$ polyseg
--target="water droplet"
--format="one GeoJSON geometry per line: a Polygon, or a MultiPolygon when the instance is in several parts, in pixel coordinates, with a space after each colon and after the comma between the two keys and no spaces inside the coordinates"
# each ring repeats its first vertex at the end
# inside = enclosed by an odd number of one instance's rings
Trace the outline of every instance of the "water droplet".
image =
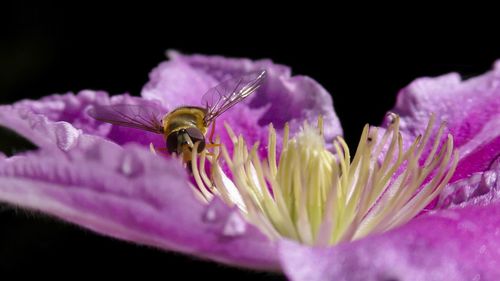
{"type": "Polygon", "coordinates": [[[211,206],[208,206],[204,215],[204,221],[208,222],[212,222],[216,221],[217,217],[217,213],[216,209],[213,205],[209,205],[211,206]]]}
{"type": "Polygon", "coordinates": [[[229,215],[229,216],[224,226],[223,231],[223,235],[230,237],[234,237],[239,236],[245,233],[246,231],[246,223],[241,217],[238,213],[234,212],[229,215]]]}
{"type": "Polygon", "coordinates": [[[228,211],[228,207],[222,201],[217,198],[214,198],[209,204],[206,208],[202,218],[204,222],[213,223],[217,221],[223,220],[225,216],[227,216],[228,211]]]}
{"type": "Polygon", "coordinates": [[[126,153],[121,160],[120,172],[124,175],[130,177],[136,177],[140,175],[143,171],[144,169],[142,164],[138,158],[132,153],[126,153]]]}
{"type": "Polygon", "coordinates": [[[69,150],[74,146],[80,135],[80,131],[79,131],[73,127],[68,123],[64,122],[59,122],[57,123],[56,124],[55,131],[57,144],[60,149],[64,151],[68,151],[69,150]]]}

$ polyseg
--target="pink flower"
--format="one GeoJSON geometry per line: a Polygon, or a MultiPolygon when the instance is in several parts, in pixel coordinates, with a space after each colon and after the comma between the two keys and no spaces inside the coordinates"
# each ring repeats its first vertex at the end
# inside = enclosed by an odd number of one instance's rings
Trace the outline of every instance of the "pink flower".
{"type": "Polygon", "coordinates": [[[55,95],[36,101],[26,100],[0,107],[0,124],[14,130],[36,144],[39,150],[0,159],[0,200],[23,207],[38,210],[109,236],[211,259],[225,263],[267,270],[283,270],[292,280],[475,280],[497,280],[500,276],[497,265],[500,227],[498,196],[500,164],[495,161],[500,153],[500,67],[482,76],[462,82],[457,74],[418,79],[400,92],[394,112],[400,117],[378,129],[366,129],[360,143],[360,164],[341,159],[347,152],[339,136],[342,132],[329,95],[318,83],[307,77],[291,76],[288,68],[267,60],[257,61],[201,56],[188,56],[171,52],[170,60],[159,65],[152,73],[139,98],[127,95],[108,96],[105,92],[83,91],[77,94],[55,95]],[[258,92],[219,118],[216,132],[229,150],[223,158],[208,161],[213,171],[208,180],[194,181],[176,159],[159,157],[150,153],[148,145],[164,146],[163,137],[138,130],[101,123],[89,117],[85,112],[93,105],[118,104],[123,103],[154,106],[167,112],[181,105],[198,105],[201,96],[207,89],[228,77],[263,68],[268,71],[268,79],[258,92]],[[316,179],[329,178],[332,172],[340,179],[339,187],[352,187],[352,194],[363,194],[377,182],[383,181],[382,190],[368,206],[358,202],[350,217],[343,211],[324,216],[330,201],[318,199],[319,204],[304,205],[300,212],[280,207],[277,198],[288,176],[304,191],[298,200],[313,187],[322,185],[316,179]],[[258,177],[260,159],[273,155],[298,158],[295,163],[305,168],[296,170],[285,167],[289,158],[282,158],[276,167],[284,176],[274,173],[272,162],[258,177]],[[439,122],[447,121],[440,138],[431,126],[421,143],[418,135],[425,133],[431,113],[439,122]],[[272,194],[267,197],[252,196],[259,179],[267,180],[272,194]],[[304,121],[313,125],[321,114],[325,126],[321,135],[314,129],[300,129],[304,121]],[[200,188],[216,188],[211,197],[200,202],[195,184],[200,188]],[[409,206],[426,205],[440,194],[432,211],[409,210],[409,206]],[[395,166],[387,179],[374,167],[385,161],[389,167],[395,166]],[[399,163],[391,153],[391,145],[398,151],[412,151],[399,163]],[[341,163],[354,169],[352,174],[343,168],[336,171],[331,163],[341,163]],[[237,140],[223,128],[224,121],[241,139],[237,140]],[[286,133],[289,127],[290,145],[280,146],[286,133]],[[328,161],[319,161],[299,155],[319,155],[328,161]],[[378,223],[367,227],[366,217],[380,219],[378,223]],[[260,143],[253,154],[243,146],[260,143]],[[405,194],[400,201],[392,201],[390,194],[405,194]],[[269,136],[266,127],[271,121],[275,129],[269,136]],[[335,217],[339,231],[327,222],[335,217]],[[454,149],[458,163],[454,174],[454,149]],[[366,216],[356,215],[366,206],[366,216]],[[315,177],[308,176],[323,170],[315,177]],[[369,214],[383,214],[378,218],[369,214]],[[299,156],[286,156],[288,152],[299,156]]]}
{"type": "Polygon", "coordinates": [[[257,230],[242,220],[238,212],[216,200],[209,205],[201,203],[193,195],[188,174],[178,161],[155,156],[149,150],[150,143],[163,148],[165,144],[162,136],[143,131],[116,126],[95,120],[86,113],[92,105],[123,104],[135,104],[159,107],[167,112],[181,105],[199,105],[201,97],[208,88],[229,77],[260,69],[267,69],[267,79],[258,92],[218,118],[217,132],[224,142],[229,141],[223,125],[226,121],[234,130],[243,134],[247,140],[266,143],[267,135],[265,128],[272,121],[278,129],[288,122],[295,131],[304,120],[314,121],[320,113],[330,125],[324,130],[329,139],[341,133],[339,122],[333,110],[331,98],[324,88],[312,79],[304,76],[291,76],[290,68],[265,60],[231,59],[220,57],[190,56],[169,52],[170,60],[162,63],[150,73],[150,80],[144,87],[140,98],[127,95],[108,96],[105,92],[83,90],[77,94],[53,95],[37,101],[27,100],[0,107],[0,123],[22,135],[39,147],[38,151],[2,159],[0,163],[0,199],[9,203],[41,211],[109,236],[212,259],[227,263],[266,269],[279,269],[276,246],[257,230]]]}

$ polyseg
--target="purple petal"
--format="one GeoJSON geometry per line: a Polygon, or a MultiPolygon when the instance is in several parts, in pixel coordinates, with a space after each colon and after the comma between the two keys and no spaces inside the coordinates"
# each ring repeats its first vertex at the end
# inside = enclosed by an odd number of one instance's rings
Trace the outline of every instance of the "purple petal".
{"type": "Polygon", "coordinates": [[[311,248],[288,241],[281,242],[279,248],[281,262],[285,272],[291,280],[332,280],[339,281],[348,280],[352,281],[385,280],[411,281],[424,280],[500,280],[500,250],[500,202],[486,206],[472,206],[460,209],[442,210],[416,218],[403,227],[378,235],[328,248],[311,248]]]}
{"type": "Polygon", "coordinates": [[[196,199],[188,183],[188,177],[186,172],[177,161],[164,159],[153,155],[145,149],[132,145],[126,145],[122,148],[113,143],[98,141],[84,149],[74,149],[64,154],[55,154],[43,149],[38,152],[0,160],[0,200],[23,207],[40,211],[93,230],[101,234],[170,250],[174,250],[227,263],[264,269],[277,269],[277,260],[275,248],[271,242],[253,227],[242,220],[238,213],[215,199],[208,207],[196,199]]]}
{"type": "MultiPolygon", "coordinates": [[[[127,95],[117,95],[110,97],[104,92],[84,90],[75,95],[71,93],[62,95],[53,95],[45,97],[39,100],[24,100],[16,103],[11,107],[7,106],[3,107],[0,113],[0,124],[8,127],[18,132],[20,124],[27,123],[32,123],[39,119],[44,121],[36,121],[37,123],[52,124],[59,124],[58,127],[73,127],[77,132],[103,137],[119,144],[123,144],[131,142],[139,143],[143,145],[148,145],[152,142],[159,147],[164,147],[165,144],[162,136],[140,130],[120,127],[98,121],[92,118],[87,114],[87,110],[93,105],[130,104],[140,105],[144,107],[158,107],[161,105],[140,98],[127,95]]],[[[31,140],[37,142],[42,141],[43,137],[45,133],[38,134],[36,128],[31,125],[23,125],[21,127],[28,127],[24,135],[31,140]]]]}
{"type": "MultiPolygon", "coordinates": [[[[325,136],[329,142],[333,137],[342,133],[339,121],[333,110],[333,104],[330,96],[324,88],[311,78],[304,76],[291,76],[291,72],[288,67],[276,64],[269,60],[252,61],[248,59],[225,58],[220,56],[184,55],[174,52],[168,52],[170,60],[162,63],[150,73],[150,81],[143,87],[142,96],[148,99],[161,101],[167,109],[171,110],[179,106],[190,105],[201,106],[200,101],[202,96],[208,89],[233,76],[265,68],[269,72],[265,83],[257,92],[234,108],[223,114],[217,123],[221,125],[223,120],[230,124],[237,134],[242,134],[250,143],[261,140],[263,144],[267,144],[267,131],[260,129],[272,122],[278,130],[282,128],[285,122],[289,122],[293,133],[306,120],[315,124],[319,114],[323,115],[325,122],[325,136]]],[[[216,134],[224,135],[222,126],[217,126],[216,134]]],[[[223,142],[228,140],[223,138],[223,142]]]]}
{"type": "Polygon", "coordinates": [[[442,193],[438,207],[441,208],[451,208],[464,207],[472,205],[487,205],[500,200],[500,158],[498,158],[487,171],[474,173],[471,177],[459,180],[445,187],[442,193]]]}
{"type": "Polygon", "coordinates": [[[63,151],[68,151],[83,143],[92,142],[92,136],[83,136],[82,132],[66,122],[55,122],[48,120],[44,115],[35,114],[29,109],[21,107],[19,108],[11,106],[0,106],[0,125],[4,126],[13,130],[24,137],[29,140],[38,147],[50,149],[56,147],[63,151]]]}
{"type": "Polygon", "coordinates": [[[477,77],[462,81],[458,74],[453,73],[434,78],[423,78],[417,79],[399,93],[396,106],[393,111],[401,116],[401,127],[403,131],[414,137],[425,129],[430,113],[435,113],[439,120],[445,120],[454,138],[455,145],[459,150],[461,161],[451,182],[470,176],[474,173],[486,170],[491,163],[500,153],[500,102],[500,62],[497,62],[493,71],[477,77]]]}

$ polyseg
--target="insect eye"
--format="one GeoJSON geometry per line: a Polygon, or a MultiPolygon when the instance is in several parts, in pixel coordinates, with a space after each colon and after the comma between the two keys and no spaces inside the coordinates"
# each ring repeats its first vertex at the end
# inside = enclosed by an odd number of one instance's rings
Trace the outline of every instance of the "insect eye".
{"type": "Polygon", "coordinates": [[[177,153],[178,143],[178,139],[179,131],[178,131],[170,133],[167,137],[166,144],[168,152],[173,153],[177,153]]]}
{"type": "Polygon", "coordinates": [[[198,151],[200,153],[204,150],[205,146],[205,140],[204,136],[200,130],[196,128],[192,127],[193,128],[187,128],[186,131],[190,138],[193,143],[199,142],[198,151]]]}

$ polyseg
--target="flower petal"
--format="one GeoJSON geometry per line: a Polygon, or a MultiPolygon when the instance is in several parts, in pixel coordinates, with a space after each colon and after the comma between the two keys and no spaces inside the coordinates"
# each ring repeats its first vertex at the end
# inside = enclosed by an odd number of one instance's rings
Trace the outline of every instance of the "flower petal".
{"type": "Polygon", "coordinates": [[[235,211],[218,201],[213,201],[208,207],[196,199],[189,185],[186,170],[174,159],[169,160],[155,156],[143,148],[130,144],[123,147],[104,141],[97,141],[84,149],[72,149],[66,153],[55,154],[43,149],[35,153],[20,155],[0,160],[0,200],[5,202],[40,211],[88,228],[105,235],[212,259],[230,264],[269,269],[277,268],[277,259],[275,249],[272,243],[252,226],[246,224],[235,211]]]}
{"type": "Polygon", "coordinates": [[[500,158],[498,158],[487,171],[474,173],[471,177],[460,180],[446,186],[442,193],[438,207],[441,208],[451,208],[464,207],[472,205],[487,205],[493,202],[498,202],[500,198],[500,158]]]}
{"type": "MultiPolygon", "coordinates": [[[[75,95],[71,93],[60,95],[53,95],[45,97],[39,100],[23,100],[16,103],[11,107],[7,106],[2,107],[0,114],[0,123],[16,131],[25,126],[19,124],[30,123],[43,123],[45,127],[52,123],[59,128],[65,126],[74,126],[73,135],[77,132],[104,137],[119,144],[133,142],[148,146],[152,143],[159,147],[165,146],[162,136],[139,130],[117,126],[95,120],[87,114],[87,110],[94,105],[128,104],[139,105],[143,107],[160,107],[159,103],[155,103],[140,98],[127,95],[117,95],[110,97],[105,92],[84,90],[75,95]]],[[[26,132],[25,136],[33,141],[41,141],[46,132],[37,133],[38,129],[30,125],[26,132]]],[[[56,129],[60,131],[64,129],[56,129]]]]}
{"type": "Polygon", "coordinates": [[[500,99],[500,61],[495,64],[494,70],[480,76],[463,81],[458,74],[453,73],[434,78],[423,78],[417,79],[399,93],[396,106],[393,111],[401,116],[401,130],[413,136],[423,132],[430,114],[435,113],[439,120],[445,120],[451,133],[453,134],[455,146],[459,149],[461,160],[454,176],[451,182],[470,176],[474,173],[486,170],[490,164],[500,153],[500,99]]]}
{"type": "Polygon", "coordinates": [[[420,280],[500,280],[500,268],[498,263],[500,256],[500,202],[486,206],[472,206],[460,209],[442,210],[416,218],[403,227],[378,235],[330,248],[311,248],[288,241],[281,242],[279,248],[281,262],[285,272],[291,280],[333,280],[337,281],[348,280],[352,281],[383,280],[415,281],[420,280]]]}
{"type": "Polygon", "coordinates": [[[25,108],[18,108],[11,106],[6,106],[2,105],[0,108],[0,125],[9,128],[29,140],[38,147],[43,148],[52,148],[56,147],[63,151],[67,151],[75,147],[78,143],[82,135],[81,131],[76,129],[70,124],[66,122],[53,122],[49,120],[44,116],[36,114],[25,108]]]}
{"type": "MultiPolygon", "coordinates": [[[[143,87],[142,97],[161,101],[165,107],[171,110],[179,106],[190,105],[201,106],[200,101],[202,96],[209,88],[230,77],[259,69],[266,69],[268,73],[267,81],[256,93],[236,107],[223,114],[220,119],[228,122],[237,134],[242,133],[249,143],[260,141],[267,144],[267,131],[258,129],[272,122],[278,130],[283,128],[285,122],[290,122],[291,132],[295,132],[305,120],[315,124],[319,114],[323,115],[325,122],[325,136],[330,144],[333,137],[342,133],[339,121],[333,110],[332,99],[326,90],[314,80],[305,76],[291,76],[291,72],[288,67],[276,64],[269,60],[252,61],[248,59],[226,58],[220,56],[186,55],[171,51],[168,55],[170,60],[162,63],[150,73],[150,81],[143,87]]],[[[223,133],[223,127],[218,125],[217,134],[223,133]]]]}

